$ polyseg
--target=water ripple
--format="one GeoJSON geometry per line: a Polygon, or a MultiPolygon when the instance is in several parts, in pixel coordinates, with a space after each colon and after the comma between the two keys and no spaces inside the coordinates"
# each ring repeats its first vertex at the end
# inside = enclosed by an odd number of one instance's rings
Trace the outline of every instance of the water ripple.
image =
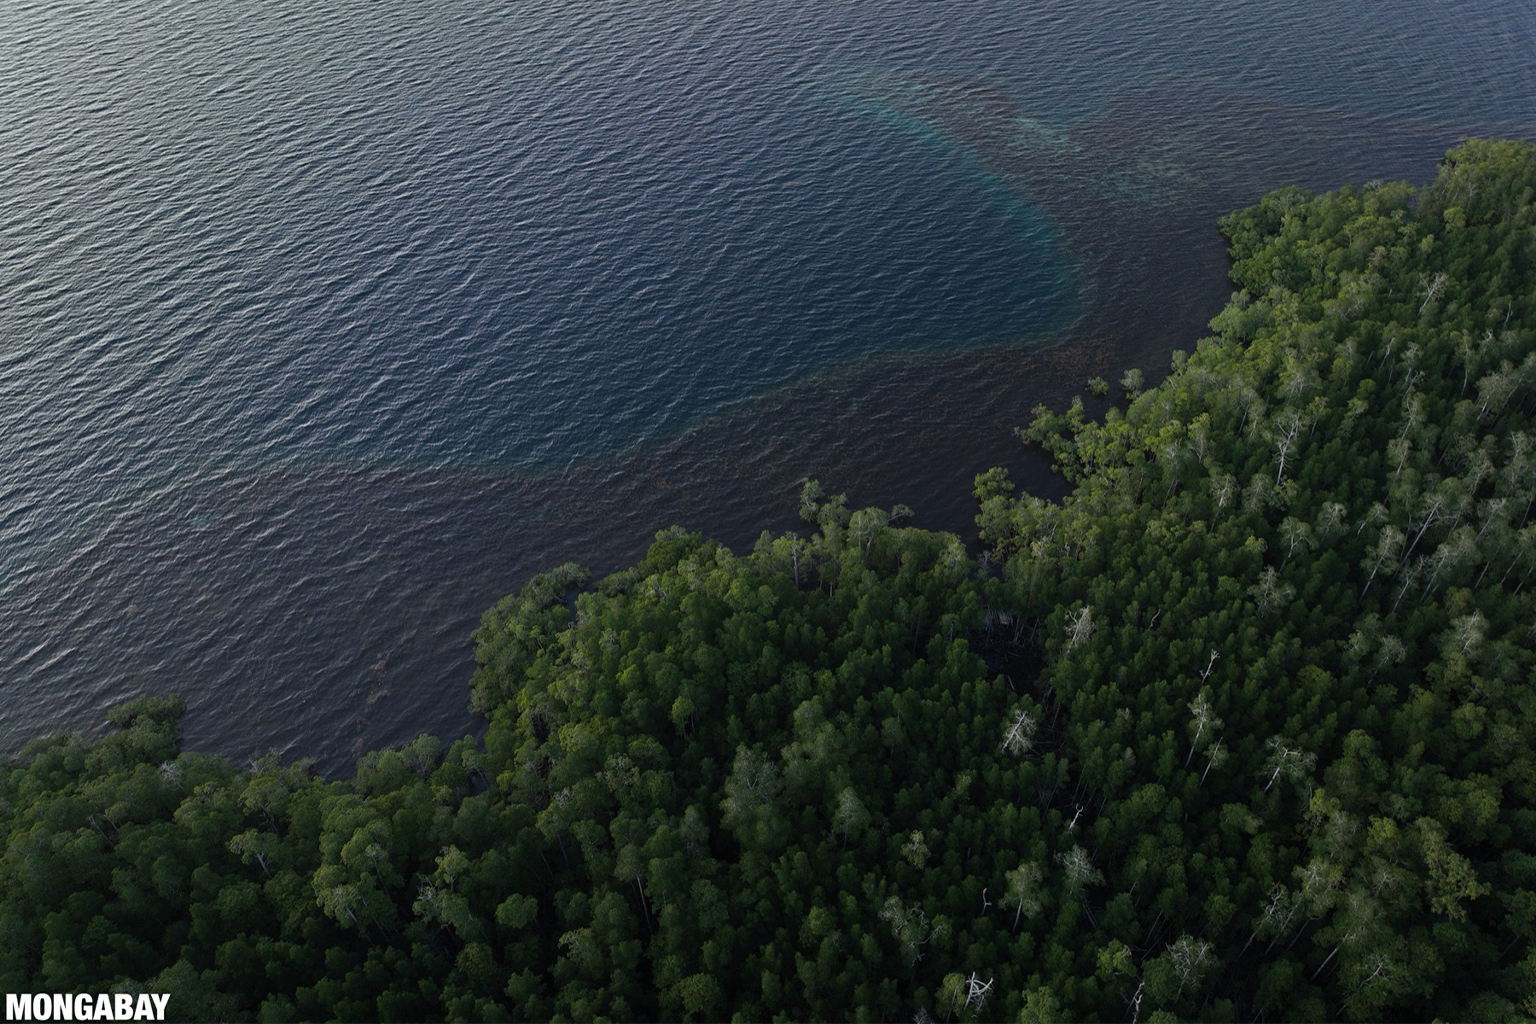
{"type": "Polygon", "coordinates": [[[1438,154],[1467,132],[1529,133],[1536,124],[1536,16],[1516,0],[1493,0],[1474,14],[1420,0],[1390,13],[1311,0],[1173,8],[1146,0],[1023,6],[987,0],[722,5],[713,2],[424,5],[378,2],[17,2],[0,17],[0,516],[0,750],[48,728],[95,728],[105,703],[148,689],[184,692],[193,741],[242,756],[272,745],[343,771],[354,751],[429,727],[445,737],[472,727],[463,705],[469,635],[481,608],[547,563],[576,555],[606,566],[634,556],[654,528],[677,518],[745,543],[761,525],[793,522],[792,481],[816,472],[870,500],[915,504],[932,525],[965,528],[968,475],[998,460],[1047,488],[1011,447],[1008,430],[1036,402],[1072,393],[1084,377],[1188,343],[1220,301],[1224,265],[1213,217],[1279,183],[1428,175],[1438,154]]]}

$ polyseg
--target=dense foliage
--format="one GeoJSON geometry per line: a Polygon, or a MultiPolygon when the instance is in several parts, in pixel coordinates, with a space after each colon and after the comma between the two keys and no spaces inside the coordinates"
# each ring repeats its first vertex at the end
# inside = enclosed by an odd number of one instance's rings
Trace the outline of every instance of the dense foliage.
{"type": "Polygon", "coordinates": [[[0,768],[0,990],[170,991],[172,1014],[205,1019],[1406,1019],[1511,1019],[1536,1014],[1535,592],[1523,589],[1536,568],[1536,153],[1521,144],[1476,142],[1452,152],[1432,186],[1375,185],[1317,197],[1286,189],[1225,220],[1238,291],[1205,340],[1154,389],[1128,374],[1129,404],[1091,422],[1080,402],[1025,429],[1076,485],[1062,506],[1017,494],[999,470],[977,478],[981,551],[973,557],[956,537],[901,526],[907,511],[853,510],[809,484],[802,503],[810,534],[764,538],[745,556],[680,530],[663,532],[640,565],[595,583],[573,565],[542,576],[486,614],[471,700],[490,722],[485,739],[369,753],[350,782],[327,782],[270,758],[246,768],[179,749],[177,700],[142,700],[115,710],[113,736],[40,740],[0,768]]]}

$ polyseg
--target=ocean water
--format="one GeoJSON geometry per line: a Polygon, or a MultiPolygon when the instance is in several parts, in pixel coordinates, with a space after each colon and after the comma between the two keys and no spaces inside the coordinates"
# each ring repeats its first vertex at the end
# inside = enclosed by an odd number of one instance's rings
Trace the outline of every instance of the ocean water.
{"type": "Polygon", "coordinates": [[[1036,402],[1068,400],[1091,374],[1165,365],[1171,348],[1191,346],[1225,297],[1225,261],[1214,218],[1285,183],[1321,188],[1375,178],[1428,179],[1443,151],[1470,134],[1536,135],[1536,11],[1514,0],[1469,5],[1216,0],[1199,6],[1117,0],[1045,5],[973,0],[484,3],[12,0],[0,21],[0,753],[57,728],[99,731],[105,706],[138,693],[176,691],[188,699],[188,743],[244,759],[272,747],[344,774],[359,751],[431,731],[450,739],[477,727],[466,707],[472,631],[482,609],[541,569],[571,557],[603,571],[637,557],[654,531],[675,521],[744,547],[763,529],[792,529],[797,481],[815,475],[860,503],[912,504],[922,525],[966,531],[970,477],[998,463],[1043,494],[1058,485],[1011,437],[1036,402]]]}

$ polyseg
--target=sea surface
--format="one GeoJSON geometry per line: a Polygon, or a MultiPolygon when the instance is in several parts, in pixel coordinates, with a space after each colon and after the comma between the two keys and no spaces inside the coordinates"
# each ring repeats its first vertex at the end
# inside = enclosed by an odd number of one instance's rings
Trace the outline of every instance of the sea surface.
{"type": "Polygon", "coordinates": [[[910,504],[920,526],[971,531],[970,478],[997,463],[1042,495],[1061,486],[1011,435],[1038,402],[1065,403],[1090,376],[1142,365],[1155,380],[1175,348],[1191,348],[1227,294],[1219,215],[1286,183],[1321,189],[1372,179],[1428,180],[1445,150],[1471,134],[1536,137],[1536,11],[1527,0],[1017,2],[1013,0],[421,2],[394,0],[11,0],[0,7],[0,754],[51,730],[103,731],[106,707],[142,692],[182,693],[188,745],[247,760],[271,748],[345,775],[359,752],[430,731],[449,740],[478,728],[466,707],[472,632],[483,609],[542,569],[572,558],[605,572],[635,559],[657,529],[677,522],[745,549],[761,531],[793,529],[798,481],[812,475],[859,504],[910,504]]]}

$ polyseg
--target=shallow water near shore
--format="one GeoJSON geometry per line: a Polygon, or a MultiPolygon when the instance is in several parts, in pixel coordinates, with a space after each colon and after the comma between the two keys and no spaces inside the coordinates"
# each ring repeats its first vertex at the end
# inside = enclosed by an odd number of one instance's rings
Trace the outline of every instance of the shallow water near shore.
{"type": "Polygon", "coordinates": [[[346,774],[358,751],[430,731],[449,739],[477,728],[466,708],[472,631],[483,609],[541,569],[575,558],[602,572],[635,559],[655,530],[677,521],[742,549],[762,530],[794,529],[796,481],[815,475],[856,503],[912,505],[920,526],[969,531],[969,479],[998,463],[1039,493],[1060,485],[1010,434],[1038,402],[1065,403],[1089,377],[1141,364],[1155,378],[1175,347],[1191,347],[1227,293],[1218,216],[1288,182],[1319,189],[1371,179],[1427,180],[1442,152],[1469,134],[1536,136],[1536,14],[1501,0],[1470,16],[1423,2],[1381,13],[1305,0],[1264,6],[1222,2],[1170,17],[1162,4],[1104,0],[1051,11],[980,2],[839,4],[565,3],[431,10],[395,3],[9,4],[0,26],[0,598],[0,752],[53,729],[101,730],[106,706],[141,692],[181,692],[189,744],[246,759],[271,747],[346,774]]]}

